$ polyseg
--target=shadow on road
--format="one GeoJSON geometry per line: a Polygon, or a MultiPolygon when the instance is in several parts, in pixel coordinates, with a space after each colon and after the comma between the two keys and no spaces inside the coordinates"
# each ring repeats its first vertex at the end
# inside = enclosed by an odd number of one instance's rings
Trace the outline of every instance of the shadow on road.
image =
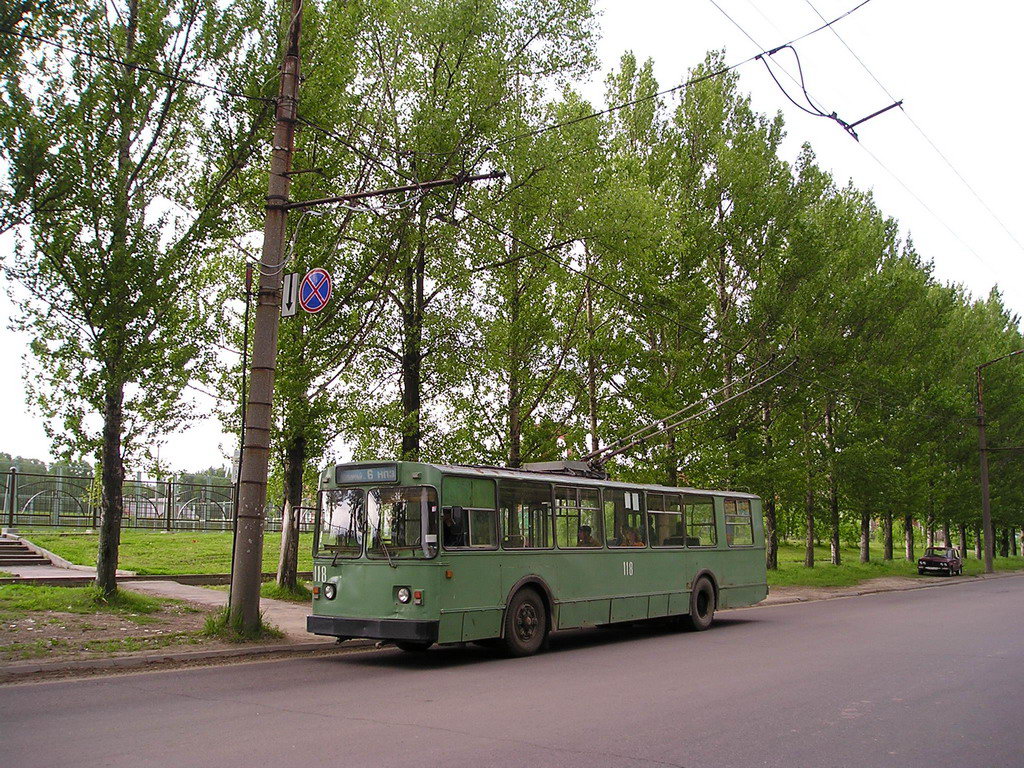
{"type": "MultiPolygon", "coordinates": [[[[550,636],[548,649],[541,652],[542,656],[590,648],[622,646],[655,638],[677,637],[681,641],[687,642],[730,632],[749,624],[757,623],[756,619],[731,616],[727,618],[716,618],[714,626],[705,633],[694,632],[663,621],[636,622],[631,624],[609,625],[605,627],[570,630],[554,633],[550,636]]],[[[395,648],[382,653],[365,653],[324,657],[320,661],[332,664],[356,665],[366,667],[406,669],[434,669],[455,667],[510,659],[497,647],[483,647],[470,643],[451,646],[435,646],[422,653],[406,653],[395,648]]]]}

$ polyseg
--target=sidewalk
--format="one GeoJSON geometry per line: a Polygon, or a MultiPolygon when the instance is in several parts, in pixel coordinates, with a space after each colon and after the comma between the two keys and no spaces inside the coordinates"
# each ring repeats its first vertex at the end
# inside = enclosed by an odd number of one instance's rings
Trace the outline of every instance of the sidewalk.
{"type": "Polygon", "coordinates": [[[816,587],[796,586],[771,588],[767,598],[753,608],[765,606],[817,601],[879,593],[955,586],[960,584],[971,583],[976,579],[1004,578],[1021,574],[1021,571],[1002,571],[991,574],[980,574],[972,576],[950,577],[935,577],[924,579],[893,576],[869,580],[857,585],[842,587],[816,587]]]}
{"type": "MultiPolygon", "coordinates": [[[[323,643],[324,639],[306,632],[306,617],[311,611],[311,606],[305,603],[295,603],[265,598],[261,598],[260,605],[265,621],[274,625],[283,632],[291,643],[323,643]]],[[[132,581],[125,584],[125,588],[134,591],[191,602],[218,608],[227,605],[227,592],[209,589],[203,587],[183,584],[170,580],[159,581],[132,581]]]]}

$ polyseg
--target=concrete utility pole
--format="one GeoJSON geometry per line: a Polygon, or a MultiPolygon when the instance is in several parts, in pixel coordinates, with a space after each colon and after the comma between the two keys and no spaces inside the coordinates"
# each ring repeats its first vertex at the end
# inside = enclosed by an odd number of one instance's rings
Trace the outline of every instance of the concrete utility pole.
{"type": "Polygon", "coordinates": [[[252,363],[249,394],[243,427],[244,435],[237,495],[238,508],[233,547],[230,595],[230,622],[248,632],[254,632],[259,626],[259,605],[272,406],[285,255],[287,211],[337,203],[356,202],[372,198],[410,192],[424,192],[437,188],[505,177],[501,170],[472,175],[463,173],[453,177],[370,191],[363,191],[306,201],[289,201],[291,162],[293,153],[300,73],[300,36],[303,0],[293,0],[287,51],[282,65],[267,203],[259,285],[254,323],[252,363]]]}
{"type": "Polygon", "coordinates": [[[991,517],[988,466],[988,448],[986,443],[985,426],[985,416],[983,396],[983,369],[997,362],[1024,353],[1023,348],[976,366],[976,405],[979,446],[980,475],[982,502],[982,516],[984,543],[983,547],[985,572],[991,574],[994,570],[993,563],[995,543],[991,517]]]}
{"type": "Polygon", "coordinates": [[[259,627],[259,594],[261,585],[263,536],[270,441],[271,416],[280,314],[280,296],[284,259],[288,201],[300,78],[300,41],[303,0],[292,0],[286,52],[281,69],[268,191],[263,244],[255,316],[251,380],[244,426],[244,441],[239,474],[237,523],[233,557],[230,602],[230,621],[248,633],[259,627]]]}

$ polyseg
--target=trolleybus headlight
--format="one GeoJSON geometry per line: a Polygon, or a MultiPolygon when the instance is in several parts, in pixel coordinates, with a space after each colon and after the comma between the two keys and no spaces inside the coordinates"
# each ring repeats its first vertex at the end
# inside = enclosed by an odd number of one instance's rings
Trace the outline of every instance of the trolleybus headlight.
{"type": "Polygon", "coordinates": [[[409,603],[411,599],[411,590],[407,587],[400,587],[397,591],[396,595],[399,602],[403,604],[409,603]]]}
{"type": "Polygon", "coordinates": [[[325,599],[329,600],[333,600],[336,596],[336,585],[332,583],[327,583],[323,585],[323,595],[325,599]]]}

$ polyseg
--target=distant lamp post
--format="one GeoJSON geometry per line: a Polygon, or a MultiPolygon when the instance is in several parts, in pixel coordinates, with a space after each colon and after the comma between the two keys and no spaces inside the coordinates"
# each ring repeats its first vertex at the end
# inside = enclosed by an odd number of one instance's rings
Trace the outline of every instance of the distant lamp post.
{"type": "Polygon", "coordinates": [[[993,573],[994,539],[991,516],[988,468],[988,449],[986,444],[985,427],[985,415],[983,397],[983,381],[982,372],[984,368],[1008,358],[1024,353],[1024,349],[1020,349],[976,366],[976,406],[979,441],[979,453],[982,502],[982,514],[984,545],[984,568],[986,573],[993,573]]]}

